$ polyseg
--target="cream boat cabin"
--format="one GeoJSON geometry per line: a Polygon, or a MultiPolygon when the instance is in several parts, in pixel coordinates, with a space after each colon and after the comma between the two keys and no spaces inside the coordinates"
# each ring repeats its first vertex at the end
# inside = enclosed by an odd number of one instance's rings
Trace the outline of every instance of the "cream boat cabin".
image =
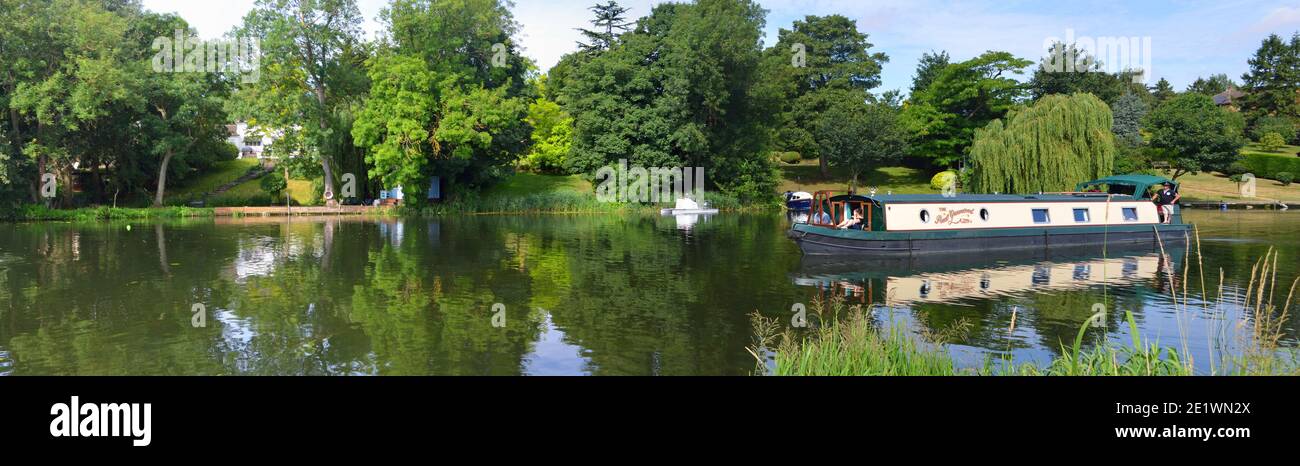
{"type": "Polygon", "coordinates": [[[1158,207],[1146,197],[1147,190],[1167,180],[1158,177],[1129,175],[1081,183],[1075,192],[1031,195],[960,195],[953,197],[937,195],[832,195],[828,192],[817,193],[807,222],[794,224],[789,233],[806,254],[912,254],[933,252],[974,251],[1065,246],[1156,244],[1161,241],[1186,241],[1187,229],[1176,206],[1170,223],[1163,225],[1158,207]],[[845,221],[860,212],[860,220],[846,227],[845,221]]]}

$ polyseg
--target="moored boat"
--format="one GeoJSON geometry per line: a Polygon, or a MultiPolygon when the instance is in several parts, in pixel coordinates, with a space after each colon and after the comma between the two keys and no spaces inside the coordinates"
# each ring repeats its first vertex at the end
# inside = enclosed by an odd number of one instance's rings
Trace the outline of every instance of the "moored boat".
{"type": "Polygon", "coordinates": [[[1179,243],[1186,241],[1190,226],[1182,222],[1181,213],[1175,205],[1169,223],[1164,223],[1159,208],[1146,196],[1149,189],[1171,181],[1159,177],[1144,175],[1123,175],[1080,183],[1074,192],[1045,194],[1013,195],[838,195],[825,191],[816,193],[808,220],[793,225],[787,234],[797,242],[805,254],[818,255],[828,254],[913,255],[920,254],[1045,248],[1067,246],[1107,245],[1126,246],[1148,244],[1154,247],[1160,242],[1179,243]]]}

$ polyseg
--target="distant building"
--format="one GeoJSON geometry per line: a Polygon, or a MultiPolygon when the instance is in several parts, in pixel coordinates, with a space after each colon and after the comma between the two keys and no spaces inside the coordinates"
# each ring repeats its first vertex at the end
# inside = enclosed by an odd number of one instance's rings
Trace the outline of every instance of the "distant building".
{"type": "Polygon", "coordinates": [[[1229,87],[1223,92],[1212,97],[1215,104],[1221,107],[1225,107],[1229,110],[1235,112],[1239,110],[1241,100],[1246,94],[1235,87],[1236,86],[1229,85],[1229,87]]]}
{"type": "Polygon", "coordinates": [[[239,122],[226,125],[228,136],[226,140],[239,149],[239,158],[250,158],[263,159],[265,150],[282,134],[278,131],[270,131],[262,132],[258,127],[250,127],[246,122],[239,122]]]}

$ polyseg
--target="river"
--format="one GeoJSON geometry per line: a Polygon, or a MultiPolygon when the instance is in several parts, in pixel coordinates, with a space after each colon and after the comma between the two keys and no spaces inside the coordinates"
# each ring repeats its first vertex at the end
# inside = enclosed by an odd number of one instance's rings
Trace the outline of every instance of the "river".
{"type": "MultiPolygon", "coordinates": [[[[1087,340],[1090,346],[1104,338],[1125,345],[1129,337],[1122,311],[1132,311],[1143,338],[1189,351],[1198,372],[1207,373],[1222,354],[1234,352],[1251,319],[1231,309],[1202,309],[1198,268],[1204,267],[1206,288],[1217,294],[1220,268],[1230,297],[1248,282],[1252,264],[1272,247],[1279,251],[1278,295],[1298,276],[1300,213],[1265,211],[1187,211],[1184,219],[1199,226],[1202,255],[1179,248],[1077,256],[1041,254],[877,263],[807,260],[784,234],[788,222],[781,214],[722,214],[692,224],[669,217],[602,215],[562,216],[471,216],[430,219],[209,218],[159,222],[53,223],[0,224],[0,375],[88,374],[485,375],[742,375],[752,373],[756,362],[746,348],[754,342],[749,316],[754,310],[789,324],[795,308],[834,295],[871,309],[874,320],[901,324],[920,336],[959,327],[948,347],[961,367],[977,367],[992,359],[1042,364],[1060,353],[1101,302],[1110,312],[1087,340]],[[1186,286],[1193,306],[1176,307],[1170,293],[1186,286]]],[[[1296,346],[1297,327],[1294,318],[1284,323],[1283,346],[1296,346]]]]}

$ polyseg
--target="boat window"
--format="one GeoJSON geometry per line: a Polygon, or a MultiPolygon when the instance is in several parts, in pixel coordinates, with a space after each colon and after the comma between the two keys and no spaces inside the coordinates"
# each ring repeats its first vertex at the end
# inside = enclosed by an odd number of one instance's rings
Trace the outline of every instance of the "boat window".
{"type": "Polygon", "coordinates": [[[1081,223],[1086,223],[1090,221],[1090,214],[1089,209],[1083,208],[1077,208],[1073,210],[1074,216],[1074,221],[1081,223]]]}
{"type": "Polygon", "coordinates": [[[929,223],[930,219],[930,214],[927,210],[923,209],[920,213],[920,219],[922,223],[929,223]]]}
{"type": "Polygon", "coordinates": [[[1042,224],[1051,223],[1049,214],[1047,209],[1033,209],[1032,211],[1034,223],[1038,224],[1042,224]]]}
{"type": "Polygon", "coordinates": [[[1127,207],[1123,209],[1123,215],[1124,221],[1131,222],[1138,221],[1137,209],[1133,207],[1127,207]]]}
{"type": "Polygon", "coordinates": [[[990,219],[990,214],[988,210],[982,208],[979,213],[979,216],[981,220],[986,222],[990,219]]]}

